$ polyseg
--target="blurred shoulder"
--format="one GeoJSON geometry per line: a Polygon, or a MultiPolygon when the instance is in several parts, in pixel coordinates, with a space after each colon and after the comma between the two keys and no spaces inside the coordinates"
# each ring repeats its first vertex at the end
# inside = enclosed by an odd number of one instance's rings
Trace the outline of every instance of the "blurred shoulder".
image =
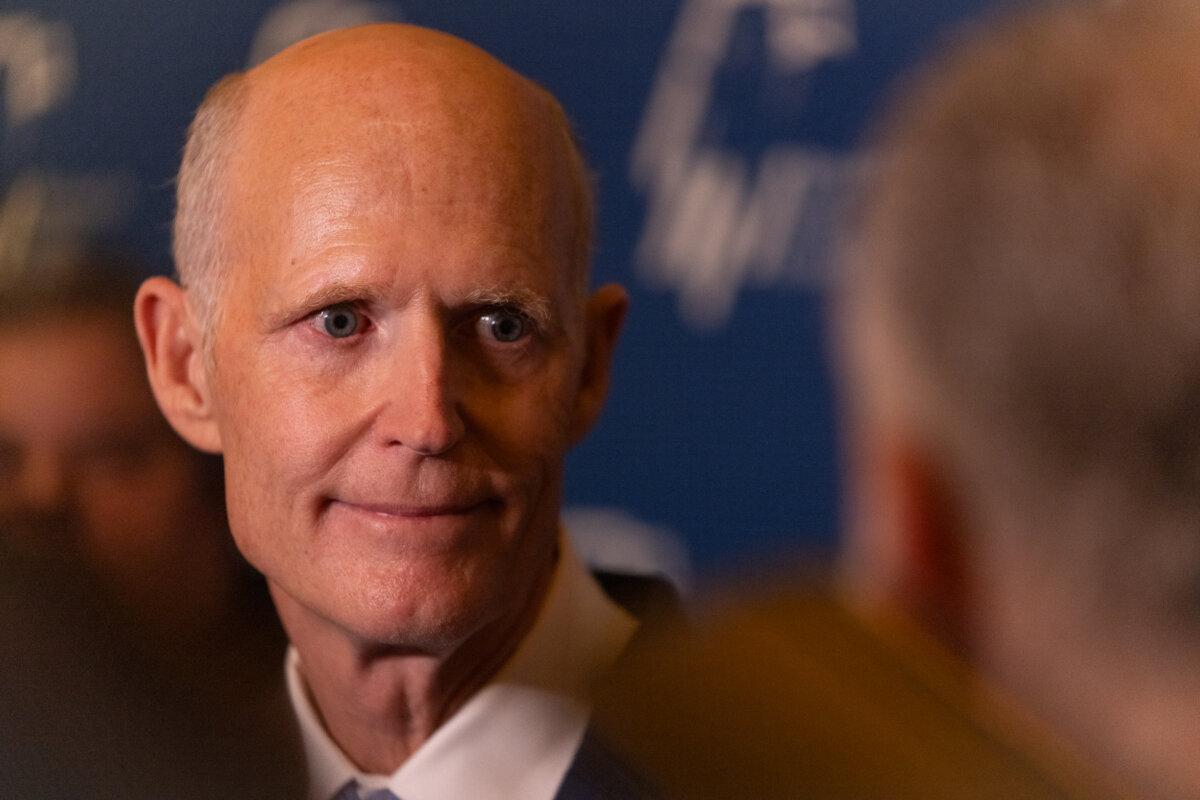
{"type": "Polygon", "coordinates": [[[1061,798],[1105,796],[1074,765],[993,700],[969,669],[899,618],[868,614],[852,607],[826,585],[779,585],[727,603],[691,627],[670,627],[632,652],[602,693],[595,724],[610,745],[671,797],[716,797],[1061,798]]]}

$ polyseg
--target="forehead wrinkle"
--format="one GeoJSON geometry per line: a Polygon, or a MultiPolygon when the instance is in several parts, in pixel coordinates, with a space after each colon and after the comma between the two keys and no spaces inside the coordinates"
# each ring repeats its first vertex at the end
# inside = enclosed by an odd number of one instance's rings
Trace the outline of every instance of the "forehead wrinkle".
{"type": "Polygon", "coordinates": [[[529,152],[531,145],[514,131],[455,139],[430,124],[402,121],[374,120],[367,124],[308,142],[294,143],[286,152],[263,147],[264,158],[256,160],[276,177],[247,188],[267,205],[275,198],[291,196],[289,221],[300,234],[358,215],[360,208],[473,207],[480,209],[520,208],[527,219],[554,222],[564,204],[555,167],[529,152]]]}
{"type": "Polygon", "coordinates": [[[312,309],[355,301],[365,302],[369,304],[378,304],[384,302],[388,295],[387,287],[369,283],[365,284],[352,282],[334,281],[320,286],[303,296],[300,302],[302,306],[312,309]]]}
{"type": "Polygon", "coordinates": [[[397,26],[373,26],[316,37],[246,73],[252,88],[238,134],[238,173],[267,179],[242,189],[258,201],[257,214],[242,214],[236,227],[246,243],[261,238],[258,222],[282,213],[292,231],[289,258],[307,260],[315,254],[321,233],[354,223],[358,200],[394,208],[464,204],[481,209],[505,207],[540,230],[540,245],[562,253],[564,263],[575,264],[574,247],[578,227],[569,130],[558,106],[544,90],[473,46],[442,34],[397,26]],[[379,165],[369,171],[379,179],[361,181],[369,161],[379,165]]]}
{"type": "Polygon", "coordinates": [[[324,253],[312,258],[303,260],[293,259],[291,270],[277,281],[272,281],[267,292],[266,313],[272,326],[283,325],[300,312],[311,312],[326,306],[344,302],[360,301],[371,304],[395,301],[394,275],[390,270],[382,274],[377,269],[358,256],[341,256],[324,253]]]}
{"type": "MultiPolygon", "coordinates": [[[[364,206],[370,202],[370,195],[379,191],[381,187],[364,185],[361,178],[361,168],[347,155],[332,155],[311,160],[295,159],[295,172],[286,181],[294,188],[287,223],[291,231],[290,261],[303,263],[319,256],[324,250],[339,248],[337,233],[353,229],[354,221],[364,206]]],[[[390,171],[386,193],[392,201],[404,195],[408,178],[407,171],[402,163],[390,171]]]]}

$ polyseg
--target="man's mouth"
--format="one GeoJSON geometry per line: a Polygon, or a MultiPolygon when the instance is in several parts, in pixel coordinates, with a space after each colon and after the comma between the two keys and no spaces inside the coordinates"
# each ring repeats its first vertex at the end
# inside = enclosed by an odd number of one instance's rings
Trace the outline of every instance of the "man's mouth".
{"type": "Polygon", "coordinates": [[[488,500],[478,500],[425,503],[383,503],[335,499],[330,503],[343,505],[349,509],[385,518],[404,519],[416,519],[440,517],[465,516],[481,511],[494,503],[488,500]]]}

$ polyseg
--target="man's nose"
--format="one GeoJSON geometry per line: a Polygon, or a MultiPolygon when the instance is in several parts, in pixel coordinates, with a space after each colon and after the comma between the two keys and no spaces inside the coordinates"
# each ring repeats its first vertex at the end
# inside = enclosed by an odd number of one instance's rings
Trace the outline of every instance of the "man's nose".
{"type": "Polygon", "coordinates": [[[385,389],[389,397],[388,405],[380,421],[389,445],[401,445],[423,455],[439,455],[453,448],[465,433],[465,424],[462,416],[459,380],[445,335],[432,325],[428,325],[398,346],[391,356],[393,369],[389,370],[388,385],[385,389]]]}

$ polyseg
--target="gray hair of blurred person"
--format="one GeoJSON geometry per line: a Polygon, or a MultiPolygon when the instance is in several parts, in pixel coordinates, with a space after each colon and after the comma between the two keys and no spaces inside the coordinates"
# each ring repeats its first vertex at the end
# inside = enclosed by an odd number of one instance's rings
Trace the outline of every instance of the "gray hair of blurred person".
{"type": "MultiPolygon", "coordinates": [[[[239,242],[245,240],[233,226],[224,201],[230,176],[227,167],[236,143],[238,122],[247,103],[249,89],[243,73],[231,73],[213,85],[203,99],[188,130],[180,168],[176,181],[176,209],[173,227],[173,252],[178,282],[189,291],[190,302],[202,328],[206,347],[218,322],[220,310],[218,298],[225,265],[237,260],[239,242]]],[[[571,178],[574,187],[576,225],[574,263],[569,265],[578,272],[580,296],[586,288],[593,243],[594,205],[592,181],[582,154],[561,106],[548,92],[540,91],[541,95],[561,120],[573,168],[571,178]]]]}
{"type": "MultiPolygon", "coordinates": [[[[1200,14],[1183,3],[1056,4],[1017,14],[983,36],[966,36],[905,86],[874,136],[870,180],[854,212],[838,299],[838,334],[850,387],[849,439],[879,434],[876,424],[911,440],[945,481],[964,535],[969,569],[985,580],[1004,570],[1022,586],[1053,587],[1055,601],[1033,614],[1068,613],[1095,626],[1097,641],[1162,644],[1186,654],[1200,642],[1200,101],[1200,14]]],[[[880,555],[852,534],[849,570],[869,575],[880,555]]],[[[1166,663],[1166,650],[1148,648],[1149,657],[1166,663]]],[[[982,601],[1010,603],[1013,592],[982,601]]],[[[850,526],[879,524],[861,516],[850,526]]]]}
{"type": "MultiPolygon", "coordinates": [[[[1048,555],[1101,559],[1106,568],[1099,590],[1114,601],[1142,584],[1131,568],[1171,569],[1148,551],[1152,563],[1129,563],[1130,547],[1191,551],[1200,531],[1200,148],[1200,16],[1186,9],[1169,14],[1143,4],[1090,10],[1070,6],[1013,22],[997,36],[967,43],[923,73],[881,129],[872,184],[864,197],[841,291],[843,335],[851,347],[856,386],[868,388],[864,413],[897,414],[967,481],[976,523],[1024,532],[1057,529],[1060,535],[1028,543],[1048,555]],[[1128,529],[1136,521],[1139,541],[1130,541],[1128,529]],[[1101,538],[1105,552],[1087,552],[1101,538]]],[[[1171,581],[1187,603],[1200,603],[1194,584],[1171,581]]]]}

